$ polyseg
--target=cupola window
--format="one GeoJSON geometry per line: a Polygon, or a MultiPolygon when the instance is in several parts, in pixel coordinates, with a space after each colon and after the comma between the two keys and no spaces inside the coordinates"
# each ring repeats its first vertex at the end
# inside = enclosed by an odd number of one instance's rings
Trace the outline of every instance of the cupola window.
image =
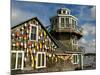
{"type": "Polygon", "coordinates": [[[66,10],[63,10],[63,14],[66,14],[66,10]]]}
{"type": "Polygon", "coordinates": [[[61,18],[61,27],[64,27],[64,18],[61,18]]]}
{"type": "Polygon", "coordinates": [[[66,18],[66,26],[69,27],[69,18],[66,18]]]}
{"type": "Polygon", "coordinates": [[[76,21],[72,19],[72,26],[74,29],[76,25],[76,21]]]}

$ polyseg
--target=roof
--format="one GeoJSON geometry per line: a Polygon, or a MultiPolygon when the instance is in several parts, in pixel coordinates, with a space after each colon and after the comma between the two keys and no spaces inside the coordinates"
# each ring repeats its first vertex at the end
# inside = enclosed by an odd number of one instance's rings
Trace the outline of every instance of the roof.
{"type": "Polygon", "coordinates": [[[54,53],[57,54],[61,54],[74,53],[83,53],[83,51],[81,50],[76,50],[78,51],[74,50],[71,50],[65,46],[59,41],[57,41],[59,47],[58,47],[54,53]]]}
{"type": "Polygon", "coordinates": [[[66,10],[70,12],[71,12],[71,10],[67,8],[61,8],[56,11],[65,10],[66,10]]]}
{"type": "Polygon", "coordinates": [[[51,35],[43,25],[39,20],[37,17],[33,17],[33,18],[27,20],[16,25],[11,28],[12,29],[13,29],[24,24],[25,23],[34,19],[38,21],[41,26],[46,32],[51,39],[56,45],[58,48],[58,44],[57,43],[51,35]]]}

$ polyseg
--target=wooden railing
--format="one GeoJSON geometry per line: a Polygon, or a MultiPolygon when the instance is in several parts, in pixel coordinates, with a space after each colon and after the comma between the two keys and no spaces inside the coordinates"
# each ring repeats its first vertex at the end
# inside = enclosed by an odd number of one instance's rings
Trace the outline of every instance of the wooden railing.
{"type": "Polygon", "coordinates": [[[56,24],[56,26],[53,30],[50,24],[48,27],[46,27],[48,31],[55,30],[53,31],[62,32],[62,31],[65,32],[75,32],[80,34],[83,35],[83,28],[77,25],[71,25],[73,24],[65,25],[65,27],[60,27],[58,26],[62,24],[61,23],[57,24],[59,23],[55,24],[52,24],[55,26],[56,24]]]}
{"type": "Polygon", "coordinates": [[[65,31],[66,32],[67,31],[72,32],[81,33],[82,35],[83,31],[83,28],[77,25],[70,24],[66,25],[63,26],[65,27],[59,27],[61,26],[61,23],[57,24],[58,26],[56,26],[55,31],[61,32],[59,31],[65,31]],[[60,26],[59,26],[59,25],[60,25],[60,26]]]}

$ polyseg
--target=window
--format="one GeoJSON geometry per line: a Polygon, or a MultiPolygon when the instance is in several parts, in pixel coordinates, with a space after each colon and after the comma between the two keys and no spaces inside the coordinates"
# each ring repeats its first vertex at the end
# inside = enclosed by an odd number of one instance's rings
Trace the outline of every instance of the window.
{"type": "Polygon", "coordinates": [[[30,40],[32,41],[33,39],[33,41],[38,39],[38,35],[37,37],[38,31],[37,26],[31,24],[30,35],[30,40]]]}
{"type": "Polygon", "coordinates": [[[78,58],[78,54],[73,54],[72,58],[73,56],[72,61],[73,64],[78,64],[79,60],[78,58]]]}
{"type": "Polygon", "coordinates": [[[11,51],[11,68],[12,70],[19,69],[23,69],[23,68],[24,62],[23,64],[24,56],[24,52],[22,51],[11,51]]]}
{"type": "Polygon", "coordinates": [[[11,69],[14,69],[16,64],[16,53],[12,53],[11,60],[11,69]]]}
{"type": "Polygon", "coordinates": [[[61,18],[61,27],[64,27],[64,18],[61,18]]]}
{"type": "Polygon", "coordinates": [[[17,68],[21,68],[22,60],[22,53],[18,53],[18,57],[17,68]]]}
{"type": "Polygon", "coordinates": [[[59,9],[58,14],[61,14],[61,11],[59,9]]]}
{"type": "Polygon", "coordinates": [[[71,14],[68,12],[67,10],[67,14],[71,14]]]}
{"type": "Polygon", "coordinates": [[[66,18],[66,26],[69,27],[69,18],[66,18]]]}
{"type": "Polygon", "coordinates": [[[66,14],[66,10],[63,10],[63,14],[66,14]]]}
{"type": "Polygon", "coordinates": [[[74,20],[72,18],[72,26],[74,29],[74,20]]]}
{"type": "Polygon", "coordinates": [[[76,25],[76,21],[74,21],[74,25],[76,25]]]}
{"type": "Polygon", "coordinates": [[[45,52],[37,52],[37,54],[36,59],[37,57],[36,64],[36,68],[42,68],[46,67],[46,56],[45,52]]]}
{"type": "Polygon", "coordinates": [[[78,44],[77,37],[75,36],[73,36],[72,41],[72,46],[73,50],[78,50],[78,44]]]}
{"type": "Polygon", "coordinates": [[[75,36],[73,36],[72,43],[74,45],[78,45],[77,37],[75,36]]]}
{"type": "Polygon", "coordinates": [[[76,21],[72,19],[72,26],[74,29],[76,25],[76,21]]]}
{"type": "Polygon", "coordinates": [[[77,39],[78,38],[73,38],[73,44],[76,45],[78,44],[77,39]]]}

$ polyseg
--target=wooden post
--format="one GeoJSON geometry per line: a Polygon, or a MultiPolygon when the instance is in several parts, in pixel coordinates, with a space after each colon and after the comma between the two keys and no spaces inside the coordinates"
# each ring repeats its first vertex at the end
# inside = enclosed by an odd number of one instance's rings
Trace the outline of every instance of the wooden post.
{"type": "Polygon", "coordinates": [[[81,54],[81,68],[83,71],[83,54],[81,54]]]}

